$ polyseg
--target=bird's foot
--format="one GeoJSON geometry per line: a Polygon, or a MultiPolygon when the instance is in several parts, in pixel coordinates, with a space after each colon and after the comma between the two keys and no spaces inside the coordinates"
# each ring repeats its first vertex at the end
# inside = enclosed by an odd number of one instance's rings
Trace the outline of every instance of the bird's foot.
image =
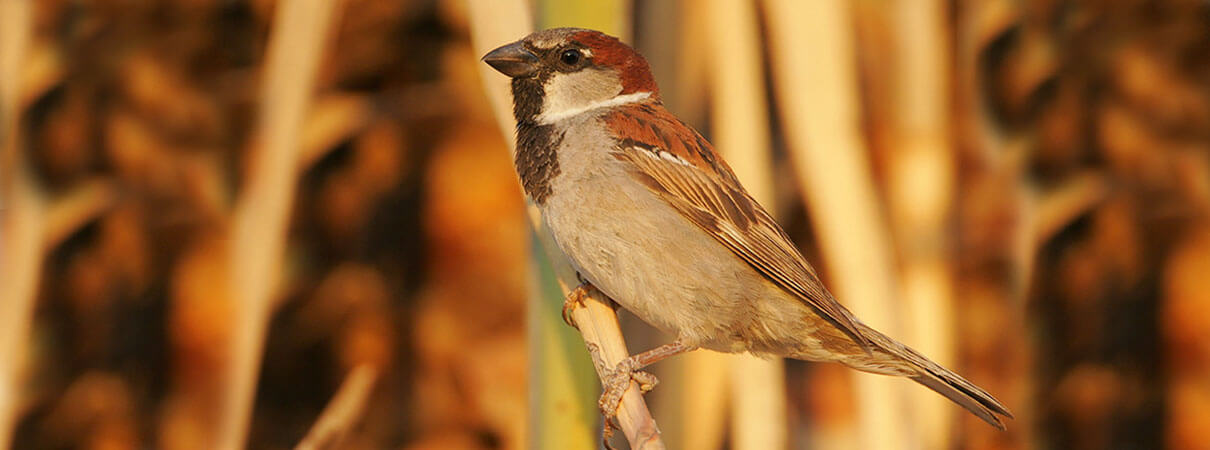
{"type": "MultiPolygon", "coordinates": [[[[668,357],[696,349],[695,345],[685,343],[685,341],[679,339],[671,344],[666,344],[639,354],[630,356],[618,362],[613,369],[602,375],[603,392],[598,403],[604,418],[604,441],[607,448],[612,448],[609,444],[609,438],[613,432],[614,425],[612,421],[617,414],[623,397],[632,379],[637,383],[641,393],[650,392],[658,383],[658,379],[649,373],[638,370],[668,357]]],[[[588,349],[596,367],[606,367],[599,347],[588,342],[588,349]]]]}
{"type": "Polygon", "coordinates": [[[632,379],[638,384],[641,393],[651,392],[658,383],[658,379],[650,373],[638,370],[641,365],[635,357],[629,357],[619,362],[611,372],[606,375],[603,384],[603,392],[599,400],[599,406],[603,414],[608,420],[616,415],[622,398],[632,379]]]}
{"type": "Polygon", "coordinates": [[[562,309],[562,317],[565,323],[579,330],[579,328],[571,314],[575,308],[584,306],[584,300],[595,287],[589,282],[581,280],[581,283],[566,296],[562,309]]]}
{"type": "Polygon", "coordinates": [[[614,419],[618,412],[623,395],[630,385],[632,379],[638,384],[641,393],[651,392],[658,383],[658,379],[650,373],[638,370],[639,364],[632,356],[621,361],[612,372],[607,375],[603,384],[603,392],[599,400],[599,404],[603,417],[603,430],[602,441],[606,448],[611,450],[615,448],[609,443],[615,428],[614,419]]]}

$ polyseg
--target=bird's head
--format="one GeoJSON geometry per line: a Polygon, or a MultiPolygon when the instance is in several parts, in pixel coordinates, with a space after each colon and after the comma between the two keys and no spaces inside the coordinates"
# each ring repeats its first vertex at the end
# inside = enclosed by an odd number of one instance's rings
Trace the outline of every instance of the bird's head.
{"type": "Polygon", "coordinates": [[[483,61],[513,80],[514,113],[519,123],[549,124],[600,108],[627,103],[658,100],[658,89],[645,59],[636,51],[616,38],[597,31],[575,28],[557,28],[537,32],[517,41],[495,49],[484,56],[483,61]]]}

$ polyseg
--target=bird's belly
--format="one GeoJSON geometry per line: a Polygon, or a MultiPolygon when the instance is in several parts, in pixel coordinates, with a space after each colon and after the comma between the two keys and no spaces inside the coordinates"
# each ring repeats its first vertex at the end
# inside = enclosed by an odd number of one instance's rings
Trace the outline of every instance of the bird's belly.
{"type": "Polygon", "coordinates": [[[762,321],[754,307],[761,296],[767,298],[775,287],[723,245],[691,223],[644,186],[636,182],[622,183],[615,177],[629,175],[604,173],[563,180],[552,187],[556,190],[576,190],[576,195],[553,195],[543,207],[543,216],[559,247],[583,277],[615,301],[649,324],[704,347],[725,351],[748,351],[745,330],[762,321]]]}

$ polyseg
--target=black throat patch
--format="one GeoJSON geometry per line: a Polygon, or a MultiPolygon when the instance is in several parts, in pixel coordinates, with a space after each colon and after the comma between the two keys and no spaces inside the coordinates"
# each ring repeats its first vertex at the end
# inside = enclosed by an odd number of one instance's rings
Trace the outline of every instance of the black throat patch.
{"type": "Polygon", "coordinates": [[[541,125],[536,120],[542,109],[543,86],[542,77],[512,79],[512,90],[514,105],[514,116],[517,122],[517,133],[515,166],[525,192],[536,204],[542,205],[551,193],[551,181],[559,172],[556,150],[563,140],[563,133],[551,125],[541,125]]]}

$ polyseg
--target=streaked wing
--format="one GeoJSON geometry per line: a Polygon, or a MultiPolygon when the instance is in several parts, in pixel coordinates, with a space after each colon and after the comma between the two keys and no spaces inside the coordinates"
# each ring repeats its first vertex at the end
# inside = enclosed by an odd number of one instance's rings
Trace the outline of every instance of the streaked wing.
{"type": "Polygon", "coordinates": [[[813,269],[770,215],[744,190],[725,163],[715,159],[708,143],[689,127],[658,107],[636,107],[626,115],[616,113],[606,117],[607,123],[629,138],[621,140],[613,150],[613,157],[630,164],[632,175],[651,189],[687,218],[726,246],[766,277],[802,300],[820,316],[835,326],[868,351],[871,344],[859,330],[851,313],[835,300],[822,284],[813,269]],[[675,135],[675,130],[692,136],[675,135]]]}

